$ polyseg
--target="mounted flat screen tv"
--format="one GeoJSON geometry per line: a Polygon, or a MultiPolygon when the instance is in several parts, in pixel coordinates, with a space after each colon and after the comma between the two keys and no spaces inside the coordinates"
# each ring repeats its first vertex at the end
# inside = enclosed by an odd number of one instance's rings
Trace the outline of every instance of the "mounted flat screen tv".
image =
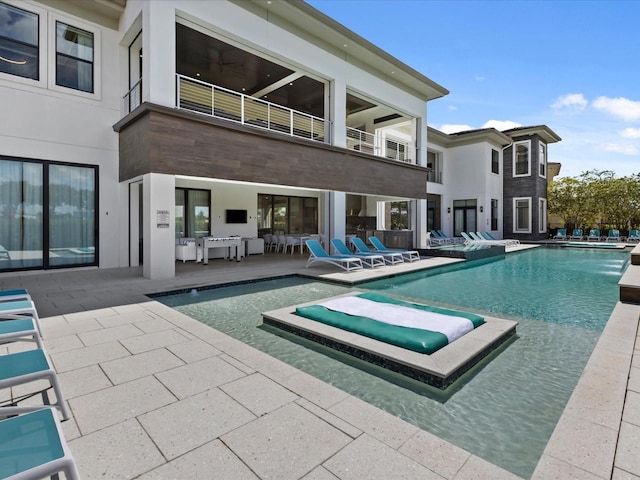
{"type": "Polygon", "coordinates": [[[247,210],[229,210],[229,209],[225,211],[225,222],[228,224],[247,224],[247,210]]]}

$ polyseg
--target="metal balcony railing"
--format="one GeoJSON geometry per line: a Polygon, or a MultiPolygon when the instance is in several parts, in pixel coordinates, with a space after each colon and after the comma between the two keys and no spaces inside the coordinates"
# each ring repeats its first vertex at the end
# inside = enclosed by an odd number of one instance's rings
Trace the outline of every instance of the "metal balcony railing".
{"type": "Polygon", "coordinates": [[[177,108],[191,111],[236,122],[254,127],[329,144],[330,121],[294,110],[195,79],[177,74],[177,108]]]}
{"type": "Polygon", "coordinates": [[[427,181],[430,182],[435,183],[442,184],[442,172],[440,171],[429,171],[427,174],[427,181]]]}
{"type": "Polygon", "coordinates": [[[404,142],[397,141],[389,137],[376,136],[376,135],[353,128],[347,127],[346,135],[347,139],[347,148],[369,154],[403,162],[412,162],[409,153],[409,144],[404,142]]]}
{"type": "Polygon", "coordinates": [[[127,93],[123,96],[122,109],[122,116],[126,115],[132,111],[140,105],[142,100],[142,78],[140,78],[127,93]]]}

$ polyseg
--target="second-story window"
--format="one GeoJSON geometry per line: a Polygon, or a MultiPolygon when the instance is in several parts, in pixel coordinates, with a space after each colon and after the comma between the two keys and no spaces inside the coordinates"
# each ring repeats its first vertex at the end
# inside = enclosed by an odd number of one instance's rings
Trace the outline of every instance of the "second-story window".
{"type": "Polygon", "coordinates": [[[0,2],[0,72],[35,80],[39,80],[39,18],[37,14],[0,2]]]}
{"type": "Polygon", "coordinates": [[[539,175],[546,178],[546,167],[547,163],[546,154],[546,145],[541,143],[539,145],[539,175]]]}
{"type": "Polygon", "coordinates": [[[427,168],[432,169],[428,174],[428,181],[436,183],[442,183],[441,157],[440,153],[432,151],[427,151],[427,168]]]}
{"type": "Polygon", "coordinates": [[[498,151],[494,149],[492,149],[491,166],[491,172],[495,174],[499,174],[499,168],[500,156],[498,151]]]}
{"type": "Polygon", "coordinates": [[[531,174],[530,169],[530,142],[526,141],[527,142],[519,142],[514,144],[513,153],[513,176],[527,176],[531,174]]]}
{"type": "Polygon", "coordinates": [[[69,25],[62,22],[56,22],[56,85],[91,93],[94,93],[94,39],[92,33],[69,25]]]}

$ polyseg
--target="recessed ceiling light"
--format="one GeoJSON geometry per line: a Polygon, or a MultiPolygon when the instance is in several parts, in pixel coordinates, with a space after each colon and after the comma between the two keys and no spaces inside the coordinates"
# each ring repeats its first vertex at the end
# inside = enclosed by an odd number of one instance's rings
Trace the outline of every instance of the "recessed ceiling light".
{"type": "Polygon", "coordinates": [[[200,77],[200,73],[198,72],[196,72],[196,76],[199,77],[200,77]]]}

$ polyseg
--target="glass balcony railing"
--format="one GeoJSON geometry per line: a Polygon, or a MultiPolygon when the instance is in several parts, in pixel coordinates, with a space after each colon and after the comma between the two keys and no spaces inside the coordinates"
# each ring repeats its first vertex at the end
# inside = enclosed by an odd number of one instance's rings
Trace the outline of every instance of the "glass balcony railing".
{"type": "Polygon", "coordinates": [[[323,143],[329,143],[330,121],[243,94],[178,74],[177,79],[177,108],[191,111],[214,117],[221,118],[250,126],[323,143]]]}

